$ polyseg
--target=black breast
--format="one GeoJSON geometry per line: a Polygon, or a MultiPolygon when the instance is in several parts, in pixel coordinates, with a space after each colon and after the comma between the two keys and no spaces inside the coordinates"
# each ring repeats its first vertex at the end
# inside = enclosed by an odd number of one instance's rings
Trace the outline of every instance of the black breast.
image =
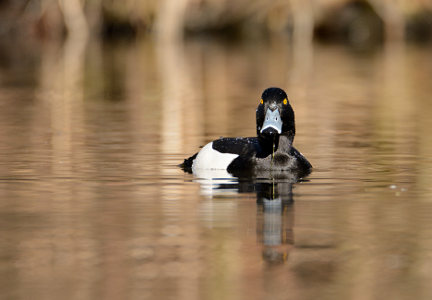
{"type": "Polygon", "coordinates": [[[285,166],[289,163],[290,157],[288,155],[284,154],[276,154],[275,156],[274,154],[273,162],[275,166],[285,166]]]}

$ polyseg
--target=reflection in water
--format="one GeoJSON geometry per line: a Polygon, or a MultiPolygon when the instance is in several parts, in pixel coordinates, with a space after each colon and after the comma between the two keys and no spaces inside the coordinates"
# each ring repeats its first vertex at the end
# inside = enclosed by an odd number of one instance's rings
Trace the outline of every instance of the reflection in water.
{"type": "MultiPolygon", "coordinates": [[[[274,179],[269,174],[268,179],[234,178],[221,178],[213,177],[196,179],[200,184],[202,194],[208,196],[210,200],[214,198],[226,197],[240,193],[256,193],[257,210],[256,223],[257,240],[262,244],[263,248],[262,254],[265,261],[272,263],[281,263],[287,260],[290,250],[294,244],[294,236],[293,232],[294,220],[294,209],[293,186],[299,179],[288,176],[283,177],[279,173],[279,179],[274,179]]],[[[260,178],[265,178],[263,173],[260,178]]],[[[219,174],[215,172],[213,175],[219,174]]],[[[291,175],[287,173],[283,175],[291,175]]]]}
{"type": "Polygon", "coordinates": [[[345,48],[307,43],[292,45],[288,40],[276,40],[223,44],[212,41],[189,41],[183,44],[156,44],[150,40],[138,40],[131,44],[67,43],[63,45],[48,44],[30,47],[2,47],[0,55],[0,293],[4,299],[57,299],[67,297],[75,299],[286,299],[365,299],[387,297],[401,299],[431,299],[431,214],[432,145],[429,132],[432,125],[430,49],[397,45],[370,53],[352,53],[345,48]],[[255,136],[256,97],[265,86],[284,86],[292,99],[298,127],[296,144],[316,168],[306,183],[269,174],[253,180],[211,174],[196,178],[176,167],[185,157],[207,142],[223,136],[255,136]]]}
{"type": "Polygon", "coordinates": [[[286,261],[288,258],[290,250],[294,243],[293,224],[294,226],[294,213],[292,187],[292,183],[280,182],[274,183],[263,183],[257,191],[257,203],[258,207],[257,214],[257,229],[258,239],[263,245],[263,257],[266,261],[274,263],[280,263],[286,261]]]}

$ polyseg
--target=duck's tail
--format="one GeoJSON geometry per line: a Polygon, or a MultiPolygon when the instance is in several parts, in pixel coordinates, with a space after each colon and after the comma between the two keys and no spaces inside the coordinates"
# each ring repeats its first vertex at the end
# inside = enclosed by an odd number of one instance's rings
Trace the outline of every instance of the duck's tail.
{"type": "Polygon", "coordinates": [[[192,166],[193,162],[196,157],[198,153],[195,154],[187,159],[185,159],[183,163],[178,166],[184,171],[190,173],[192,173],[192,166]]]}

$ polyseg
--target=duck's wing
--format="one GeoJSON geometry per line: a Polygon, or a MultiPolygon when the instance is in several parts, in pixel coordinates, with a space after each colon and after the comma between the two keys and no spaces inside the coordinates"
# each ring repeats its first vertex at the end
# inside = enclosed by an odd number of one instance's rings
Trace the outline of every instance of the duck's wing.
{"type": "Polygon", "coordinates": [[[303,170],[304,172],[308,174],[311,172],[312,166],[310,162],[303,156],[303,154],[294,147],[292,147],[290,153],[290,155],[296,159],[297,163],[297,167],[299,170],[303,170]]]}
{"type": "Polygon", "coordinates": [[[213,141],[213,146],[212,144],[213,149],[221,153],[236,154],[240,156],[249,154],[251,152],[256,150],[258,143],[258,139],[255,137],[248,137],[246,138],[223,138],[213,141]]]}
{"type": "MultiPolygon", "coordinates": [[[[234,154],[241,156],[248,156],[251,152],[255,151],[258,144],[258,141],[256,137],[250,137],[246,138],[221,138],[212,142],[212,149],[217,151],[221,153],[234,154]]],[[[185,159],[183,163],[178,166],[186,172],[192,173],[192,167],[193,163],[197,156],[199,152],[186,159],[185,159]]]]}

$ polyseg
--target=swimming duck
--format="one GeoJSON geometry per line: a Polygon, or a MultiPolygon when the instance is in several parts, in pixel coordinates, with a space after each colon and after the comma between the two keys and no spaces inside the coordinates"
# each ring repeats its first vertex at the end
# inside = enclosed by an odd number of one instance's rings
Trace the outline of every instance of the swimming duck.
{"type": "Polygon", "coordinates": [[[257,137],[237,138],[221,138],[207,144],[196,154],[184,160],[180,167],[185,171],[191,173],[197,173],[201,170],[224,170],[236,177],[251,176],[260,176],[260,174],[281,173],[290,173],[298,177],[307,176],[311,171],[312,167],[308,160],[293,146],[293,142],[295,134],[295,127],[294,112],[289,102],[287,95],[283,89],[272,87],[263,91],[256,113],[256,125],[257,137]]]}

